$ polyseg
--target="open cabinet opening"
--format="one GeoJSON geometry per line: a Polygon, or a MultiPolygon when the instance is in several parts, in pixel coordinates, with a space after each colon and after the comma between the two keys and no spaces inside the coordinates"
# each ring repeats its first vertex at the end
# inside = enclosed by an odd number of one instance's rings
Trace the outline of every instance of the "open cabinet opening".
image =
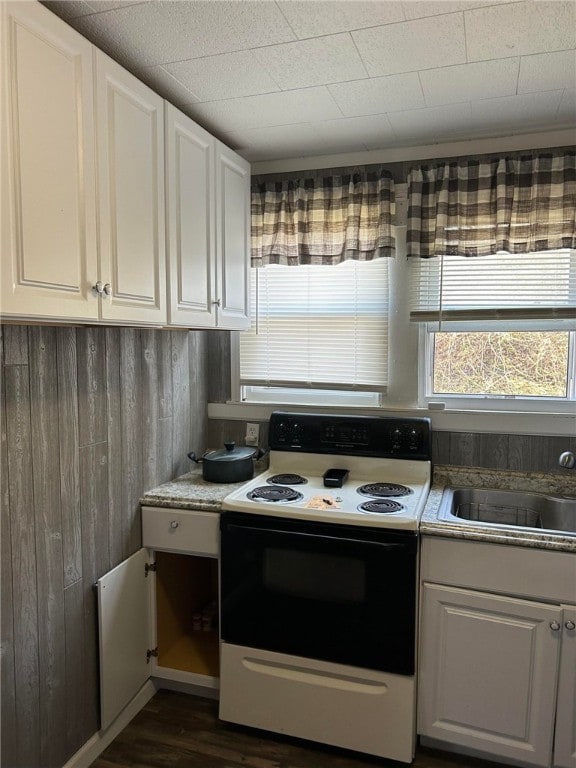
{"type": "Polygon", "coordinates": [[[219,677],[218,608],[218,560],[210,558],[189,556],[158,551],[156,555],[156,596],[158,657],[157,662],[159,666],[215,677],[219,677]]]}

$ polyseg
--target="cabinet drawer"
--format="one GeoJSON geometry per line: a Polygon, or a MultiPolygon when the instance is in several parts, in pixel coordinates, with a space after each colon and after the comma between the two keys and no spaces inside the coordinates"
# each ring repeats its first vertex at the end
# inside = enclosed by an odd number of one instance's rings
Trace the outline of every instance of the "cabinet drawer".
{"type": "Polygon", "coordinates": [[[142,507],[143,546],[153,549],[203,555],[210,557],[218,557],[219,547],[219,514],[215,512],[209,512],[153,507],[142,507]]]}

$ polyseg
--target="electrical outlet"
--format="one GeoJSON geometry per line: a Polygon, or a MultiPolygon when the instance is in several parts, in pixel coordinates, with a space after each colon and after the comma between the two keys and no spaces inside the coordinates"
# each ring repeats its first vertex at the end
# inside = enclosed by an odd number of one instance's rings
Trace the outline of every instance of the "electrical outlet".
{"type": "Polygon", "coordinates": [[[246,445],[253,446],[257,446],[259,442],[259,423],[247,423],[246,428],[246,432],[245,441],[246,445]]]}

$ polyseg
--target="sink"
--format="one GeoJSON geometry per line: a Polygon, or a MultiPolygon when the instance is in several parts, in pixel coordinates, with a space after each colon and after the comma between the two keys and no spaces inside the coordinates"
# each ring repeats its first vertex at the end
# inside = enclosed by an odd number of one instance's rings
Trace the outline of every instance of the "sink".
{"type": "Polygon", "coordinates": [[[438,515],[440,520],[500,527],[520,527],[534,529],[541,529],[559,532],[576,533],[576,499],[557,497],[536,493],[491,489],[463,488],[449,488],[444,491],[438,515]]]}

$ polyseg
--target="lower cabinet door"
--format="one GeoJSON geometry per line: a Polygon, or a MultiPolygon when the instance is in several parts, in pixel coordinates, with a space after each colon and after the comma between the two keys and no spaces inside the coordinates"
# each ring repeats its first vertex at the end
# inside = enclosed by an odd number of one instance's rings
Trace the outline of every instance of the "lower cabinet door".
{"type": "Polygon", "coordinates": [[[560,665],[557,704],[556,732],[554,750],[554,768],[576,768],[576,606],[565,606],[563,613],[562,647],[560,665]]]}
{"type": "Polygon", "coordinates": [[[560,650],[562,613],[561,607],[432,584],[424,584],[421,623],[418,732],[424,736],[484,752],[488,755],[512,758],[528,764],[545,766],[550,764],[554,726],[557,670],[560,650]]]}
{"type": "Polygon", "coordinates": [[[105,729],[111,724],[151,675],[150,655],[152,630],[151,583],[146,566],[149,561],[148,549],[141,549],[106,574],[97,581],[99,628],[100,684],[101,728],[105,729]]]}

